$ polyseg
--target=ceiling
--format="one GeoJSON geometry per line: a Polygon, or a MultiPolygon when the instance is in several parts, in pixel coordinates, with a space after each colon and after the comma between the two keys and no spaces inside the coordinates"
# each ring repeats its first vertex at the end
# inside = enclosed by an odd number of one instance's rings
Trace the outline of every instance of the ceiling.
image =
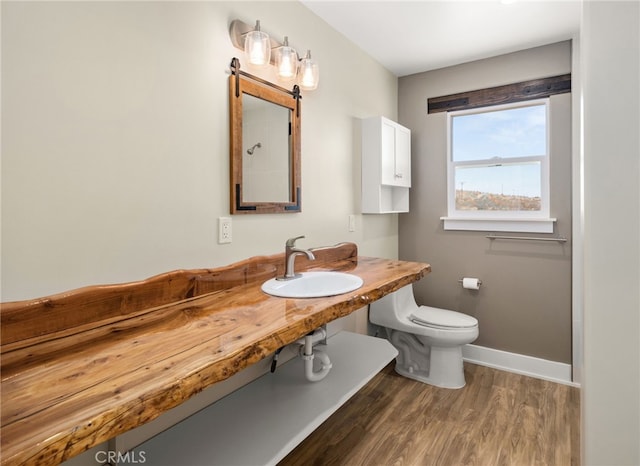
{"type": "Polygon", "coordinates": [[[580,0],[548,1],[496,0],[492,1],[484,0],[469,1],[447,0],[381,1],[375,0],[364,1],[300,0],[305,6],[399,77],[570,39],[576,35],[580,26],[581,4],[580,0]]]}

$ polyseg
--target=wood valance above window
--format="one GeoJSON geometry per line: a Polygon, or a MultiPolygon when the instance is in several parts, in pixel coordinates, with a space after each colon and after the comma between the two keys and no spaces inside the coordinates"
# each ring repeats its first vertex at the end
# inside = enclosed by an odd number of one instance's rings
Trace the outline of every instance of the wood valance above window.
{"type": "Polygon", "coordinates": [[[518,102],[548,97],[552,95],[571,92],[571,74],[563,75],[527,81],[513,84],[437,97],[428,99],[428,114],[434,113],[463,110],[481,107],[518,102]]]}

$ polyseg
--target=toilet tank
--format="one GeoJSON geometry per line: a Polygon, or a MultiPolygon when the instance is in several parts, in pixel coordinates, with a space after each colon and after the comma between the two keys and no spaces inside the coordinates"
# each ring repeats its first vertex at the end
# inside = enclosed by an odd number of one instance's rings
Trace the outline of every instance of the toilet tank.
{"type": "Polygon", "coordinates": [[[413,286],[409,284],[398,290],[389,294],[378,300],[370,304],[369,313],[369,319],[371,323],[389,328],[397,328],[397,323],[414,311],[418,309],[413,293],[413,286]]]}

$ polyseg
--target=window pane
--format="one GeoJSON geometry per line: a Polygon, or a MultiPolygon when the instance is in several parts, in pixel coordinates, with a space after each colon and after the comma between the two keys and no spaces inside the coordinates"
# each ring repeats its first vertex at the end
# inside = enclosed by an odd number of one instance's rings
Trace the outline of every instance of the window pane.
{"type": "Polygon", "coordinates": [[[452,141],[453,161],[471,161],[489,159],[496,157],[506,158],[511,157],[536,156],[546,155],[546,108],[544,104],[526,107],[457,116],[452,117],[452,141]]]}
{"type": "Polygon", "coordinates": [[[473,211],[541,211],[541,165],[539,161],[523,164],[465,167],[455,167],[455,200],[456,210],[473,211]]]}

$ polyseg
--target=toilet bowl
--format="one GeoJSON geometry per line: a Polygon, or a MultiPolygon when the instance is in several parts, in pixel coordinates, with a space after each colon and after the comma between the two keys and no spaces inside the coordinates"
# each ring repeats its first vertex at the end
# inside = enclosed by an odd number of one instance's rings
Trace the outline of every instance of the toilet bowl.
{"type": "Polygon", "coordinates": [[[465,384],[462,355],[462,346],[472,342],[478,337],[479,332],[477,320],[471,316],[454,311],[425,306],[418,306],[414,298],[412,285],[408,285],[370,304],[369,321],[385,328],[389,340],[398,350],[395,369],[397,373],[409,378],[440,387],[449,388],[462,388],[465,384]]]}

